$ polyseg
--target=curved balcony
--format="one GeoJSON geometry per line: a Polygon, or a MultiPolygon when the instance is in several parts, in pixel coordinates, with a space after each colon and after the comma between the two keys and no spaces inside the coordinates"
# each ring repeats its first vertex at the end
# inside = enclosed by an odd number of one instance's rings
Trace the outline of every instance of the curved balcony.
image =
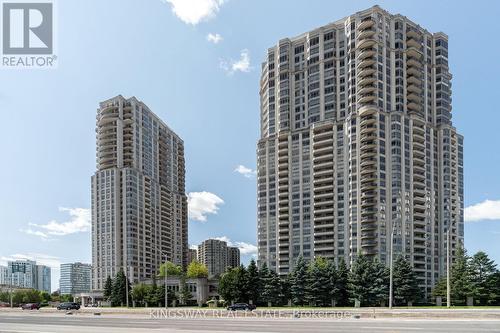
{"type": "Polygon", "coordinates": [[[357,40],[360,41],[368,38],[372,38],[375,35],[376,31],[375,29],[364,29],[358,33],[357,40]]]}
{"type": "Polygon", "coordinates": [[[423,55],[419,48],[412,47],[408,47],[406,51],[407,56],[414,57],[417,59],[421,59],[423,56],[423,55]]]}
{"type": "Polygon", "coordinates": [[[359,79],[358,80],[358,84],[362,87],[369,85],[375,89],[376,87],[372,84],[377,80],[376,77],[373,75],[367,75],[365,76],[364,76],[359,79]]]}
{"type": "MultiPolygon", "coordinates": [[[[416,84],[410,83],[407,88],[408,92],[418,94],[416,95],[420,95],[422,93],[422,89],[418,86],[416,84]]],[[[408,83],[408,80],[407,81],[408,83]]]]}
{"type": "Polygon", "coordinates": [[[367,104],[375,101],[377,97],[376,94],[372,93],[367,93],[369,94],[359,94],[358,103],[363,104],[367,104]]]}
{"type": "Polygon", "coordinates": [[[371,28],[374,24],[375,26],[375,21],[370,17],[366,17],[368,18],[363,19],[359,25],[358,26],[358,30],[363,30],[369,28],[371,28]]]}
{"type": "Polygon", "coordinates": [[[376,51],[374,48],[370,48],[366,49],[367,48],[358,51],[357,59],[359,60],[362,60],[366,58],[375,56],[376,55],[376,51]]]}
{"type": "Polygon", "coordinates": [[[362,70],[365,68],[373,66],[376,62],[376,59],[373,57],[366,57],[358,62],[357,66],[358,70],[362,70]]]}
{"type": "Polygon", "coordinates": [[[376,40],[372,39],[364,39],[366,40],[359,41],[358,48],[361,49],[369,48],[373,46],[377,43],[376,40]]]}
{"type": "Polygon", "coordinates": [[[421,46],[421,42],[420,42],[414,38],[408,38],[406,42],[407,47],[410,48],[412,47],[417,49],[420,50],[421,46]]]}

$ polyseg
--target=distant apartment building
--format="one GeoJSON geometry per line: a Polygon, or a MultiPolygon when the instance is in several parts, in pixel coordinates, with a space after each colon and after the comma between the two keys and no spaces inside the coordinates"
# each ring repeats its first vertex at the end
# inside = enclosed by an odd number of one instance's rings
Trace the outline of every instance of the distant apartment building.
{"type": "Polygon", "coordinates": [[[90,264],[86,264],[78,262],[74,263],[61,264],[60,269],[60,292],[62,295],[67,294],[73,295],[83,293],[89,293],[91,290],[91,283],[92,269],[90,264]]]}
{"type": "Polygon", "coordinates": [[[428,293],[446,270],[446,247],[450,241],[453,255],[464,239],[463,138],[452,125],[451,76],[448,64],[448,36],[442,32],[432,33],[404,16],[391,14],[376,6],[292,38],[281,39],[269,49],[261,68],[260,95],[261,136],[258,142],[258,263],[265,263],[281,275],[292,271],[299,255],[310,261],[316,257],[330,258],[337,261],[341,258],[350,264],[360,252],[387,264],[390,250],[394,248],[394,256],[403,255],[408,258],[418,275],[420,286],[428,293]],[[395,240],[390,242],[392,232],[395,240]]]}
{"type": "Polygon", "coordinates": [[[11,283],[9,274],[8,267],[4,266],[0,266],[0,285],[8,285],[11,283]]]}
{"type": "Polygon", "coordinates": [[[50,267],[42,265],[37,265],[36,261],[28,260],[18,260],[14,261],[9,261],[7,271],[7,283],[20,288],[30,288],[48,292],[51,293],[51,271],[50,267]]]}
{"type": "Polygon", "coordinates": [[[188,257],[187,262],[188,264],[194,261],[197,261],[197,250],[195,249],[189,249],[188,252],[188,257]]]}
{"type": "Polygon", "coordinates": [[[37,265],[36,268],[37,271],[36,276],[36,289],[47,292],[47,293],[51,293],[51,269],[47,266],[41,265],[37,265]]]}
{"type": "Polygon", "coordinates": [[[183,266],[187,264],[188,245],[187,200],[185,193],[185,173],[184,144],[181,138],[176,134],[156,115],[143,103],[134,97],[128,99],[118,96],[100,103],[96,117],[96,171],[92,178],[92,196],[91,200],[92,220],[92,278],[93,290],[102,290],[107,276],[113,277],[122,269],[132,283],[153,278],[158,274],[160,265],[166,258],[170,261],[183,266]]]}
{"type": "Polygon", "coordinates": [[[234,267],[239,266],[240,256],[239,248],[233,247],[228,247],[225,241],[214,239],[209,239],[202,242],[198,247],[198,261],[206,266],[209,273],[209,277],[217,276],[223,273],[229,267],[234,267]]]}
{"type": "Polygon", "coordinates": [[[235,247],[228,246],[227,249],[227,266],[230,267],[238,267],[240,264],[240,252],[239,248],[235,247]]]}

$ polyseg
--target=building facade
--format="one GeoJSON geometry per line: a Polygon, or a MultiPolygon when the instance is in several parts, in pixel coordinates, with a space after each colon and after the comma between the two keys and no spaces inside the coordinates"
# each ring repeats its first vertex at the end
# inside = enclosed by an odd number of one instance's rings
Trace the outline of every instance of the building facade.
{"type": "Polygon", "coordinates": [[[51,268],[43,265],[37,265],[36,261],[28,260],[18,260],[14,261],[9,261],[6,271],[0,267],[0,284],[11,285],[15,287],[30,289],[36,289],[42,291],[51,292],[51,268]],[[5,283],[1,283],[2,275],[5,283]]]}
{"type": "Polygon", "coordinates": [[[41,265],[37,265],[36,268],[37,271],[36,276],[36,289],[42,291],[44,291],[48,293],[51,293],[51,269],[47,266],[41,265]]]}
{"type": "Polygon", "coordinates": [[[261,113],[261,137],[258,143],[258,261],[283,274],[289,273],[300,255],[308,261],[318,256],[350,262],[360,253],[377,258],[387,264],[391,247],[390,236],[394,231],[394,256],[403,255],[409,259],[418,275],[420,285],[428,292],[446,270],[447,230],[453,252],[463,241],[463,138],[451,124],[451,76],[448,66],[448,38],[443,32],[431,33],[402,15],[393,15],[375,6],[296,37],[283,39],[268,50],[262,69],[260,85],[261,113]]]}
{"type": "Polygon", "coordinates": [[[227,249],[227,266],[230,267],[238,267],[240,264],[240,252],[239,248],[235,247],[228,246],[227,249]]]}
{"type": "Polygon", "coordinates": [[[36,289],[38,285],[37,276],[37,266],[35,261],[27,260],[18,260],[14,261],[8,261],[8,275],[11,281],[9,283],[13,286],[21,288],[25,288],[36,289]]]}
{"type": "Polygon", "coordinates": [[[8,267],[4,266],[0,266],[0,285],[8,285],[11,283],[10,278],[8,267]]]}
{"type": "Polygon", "coordinates": [[[134,97],[127,99],[121,96],[117,96],[101,103],[96,116],[96,154],[97,170],[92,178],[92,281],[94,290],[102,290],[107,276],[114,277],[121,268],[133,283],[154,277],[158,272],[160,264],[167,259],[176,264],[187,265],[187,199],[185,193],[185,173],[184,144],[181,138],[177,135],[143,103],[134,97]]]}
{"type": "Polygon", "coordinates": [[[92,267],[90,264],[78,263],[73,263],[61,264],[60,269],[60,291],[61,295],[67,294],[74,295],[82,293],[89,293],[91,290],[91,285],[92,267]]]}
{"type": "Polygon", "coordinates": [[[240,252],[238,248],[234,247],[228,247],[226,242],[218,239],[207,239],[198,246],[198,261],[206,266],[210,277],[214,277],[224,273],[227,268],[239,266],[240,258],[240,252]]]}
{"type": "Polygon", "coordinates": [[[187,262],[188,264],[194,261],[197,261],[197,250],[195,249],[189,249],[188,252],[188,257],[187,262]]]}

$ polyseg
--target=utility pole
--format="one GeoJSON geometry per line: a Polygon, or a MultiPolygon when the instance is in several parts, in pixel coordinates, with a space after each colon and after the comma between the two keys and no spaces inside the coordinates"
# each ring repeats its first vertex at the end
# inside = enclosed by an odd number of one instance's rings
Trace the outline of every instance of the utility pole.
{"type": "Polygon", "coordinates": [[[390,253],[389,257],[390,263],[390,277],[389,296],[389,309],[392,309],[393,301],[393,249],[394,237],[394,233],[395,229],[393,224],[390,239],[390,253]]]}
{"type": "Polygon", "coordinates": [[[128,282],[129,284],[128,275],[129,275],[128,272],[128,267],[126,264],[125,269],[126,273],[125,275],[126,281],[125,279],[126,287],[126,306],[128,309],[129,305],[129,293],[128,282]]]}
{"type": "Polygon", "coordinates": [[[168,289],[167,291],[168,273],[167,264],[168,260],[167,256],[165,254],[165,308],[168,308],[168,289]]]}
{"type": "Polygon", "coordinates": [[[10,307],[13,308],[13,275],[11,272],[10,277],[10,307]]]}
{"type": "Polygon", "coordinates": [[[451,272],[450,247],[450,227],[448,227],[447,234],[447,258],[446,256],[447,264],[447,308],[451,308],[451,289],[450,278],[451,272]]]}

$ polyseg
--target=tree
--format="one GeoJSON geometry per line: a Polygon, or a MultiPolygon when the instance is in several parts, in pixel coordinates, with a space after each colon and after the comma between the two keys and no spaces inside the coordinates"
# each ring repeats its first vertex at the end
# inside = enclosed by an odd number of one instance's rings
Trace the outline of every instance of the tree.
{"type": "Polygon", "coordinates": [[[351,272],[349,274],[348,290],[352,301],[358,300],[361,305],[368,306],[378,305],[388,297],[388,271],[386,267],[378,261],[374,261],[366,256],[361,254],[359,254],[352,266],[351,272]]]}
{"type": "Polygon", "coordinates": [[[491,305],[500,305],[500,271],[496,271],[496,272],[488,276],[487,280],[487,284],[489,287],[489,299],[488,304],[491,305]]]}
{"type": "Polygon", "coordinates": [[[187,277],[190,278],[207,278],[208,276],[208,271],[207,267],[203,264],[198,262],[199,261],[193,261],[188,265],[187,270],[187,277]]]}
{"type": "Polygon", "coordinates": [[[421,291],[418,285],[418,282],[416,274],[408,260],[406,260],[404,256],[398,256],[394,264],[393,269],[393,297],[395,305],[405,305],[409,302],[416,302],[421,296],[421,291]]]}
{"type": "Polygon", "coordinates": [[[168,261],[169,262],[164,263],[160,265],[160,271],[158,276],[162,278],[165,278],[165,270],[166,268],[167,275],[170,276],[175,276],[180,277],[183,273],[182,267],[173,263],[168,261]]]}
{"type": "Polygon", "coordinates": [[[247,271],[243,265],[239,265],[241,266],[235,268],[236,272],[235,277],[235,298],[237,302],[246,302],[248,299],[248,292],[247,294],[248,286],[248,278],[247,271]]]}
{"type": "Polygon", "coordinates": [[[295,266],[292,272],[291,285],[291,289],[292,303],[295,305],[304,305],[306,300],[306,293],[305,286],[307,285],[308,269],[307,265],[302,256],[299,256],[295,266]]]}
{"type": "Polygon", "coordinates": [[[454,303],[459,304],[465,304],[467,297],[472,296],[474,293],[471,276],[471,270],[469,264],[469,259],[465,250],[463,247],[459,247],[456,253],[455,260],[451,268],[451,298],[454,303]]]}
{"type": "Polygon", "coordinates": [[[280,304],[288,304],[288,303],[291,299],[291,275],[289,274],[283,277],[282,276],[280,283],[281,287],[280,300],[280,304]]]}
{"type": "Polygon", "coordinates": [[[112,306],[122,306],[126,304],[127,294],[127,284],[129,283],[123,271],[123,270],[120,269],[115,278],[113,282],[111,297],[112,306]]]}
{"type": "Polygon", "coordinates": [[[261,283],[257,266],[254,259],[251,259],[250,263],[247,270],[248,276],[248,295],[249,299],[253,304],[257,304],[259,301],[259,296],[261,287],[261,283]]]}
{"type": "Polygon", "coordinates": [[[221,275],[219,282],[218,290],[221,297],[228,303],[234,302],[236,299],[236,268],[229,269],[221,275]]]}
{"type": "Polygon", "coordinates": [[[349,306],[348,284],[349,270],[343,258],[339,261],[336,273],[335,299],[338,306],[349,306]]]}
{"type": "MultiPolygon", "coordinates": [[[[330,269],[328,261],[323,258],[319,257],[312,261],[309,266],[306,279],[307,283],[306,288],[306,299],[308,303],[317,306],[329,306],[331,302],[331,295],[330,293],[332,285],[330,280],[329,271],[330,269]]],[[[333,276],[333,285],[335,279],[333,276]]]]}
{"type": "Polygon", "coordinates": [[[281,286],[280,279],[276,272],[272,270],[267,270],[266,276],[262,276],[262,284],[261,295],[262,301],[268,304],[275,305],[280,305],[281,286]]]}
{"type": "Polygon", "coordinates": [[[108,276],[105,282],[103,294],[104,298],[108,300],[110,299],[112,293],[113,281],[111,277],[109,276],[108,276]]]}
{"type": "Polygon", "coordinates": [[[477,300],[477,303],[481,305],[487,305],[490,297],[491,292],[494,287],[491,283],[490,276],[496,273],[496,266],[493,260],[489,259],[488,255],[484,252],[480,251],[475,254],[470,260],[471,283],[473,284],[474,296],[477,300]]]}
{"type": "Polygon", "coordinates": [[[145,295],[144,296],[144,301],[146,306],[155,306],[162,302],[164,298],[164,292],[161,296],[162,291],[158,287],[156,281],[156,279],[153,279],[153,284],[148,286],[147,286],[145,295]]]}
{"type": "Polygon", "coordinates": [[[148,286],[142,283],[134,286],[133,287],[131,293],[132,298],[135,303],[135,304],[140,306],[145,305],[145,302],[146,296],[148,292],[148,286]]]}

